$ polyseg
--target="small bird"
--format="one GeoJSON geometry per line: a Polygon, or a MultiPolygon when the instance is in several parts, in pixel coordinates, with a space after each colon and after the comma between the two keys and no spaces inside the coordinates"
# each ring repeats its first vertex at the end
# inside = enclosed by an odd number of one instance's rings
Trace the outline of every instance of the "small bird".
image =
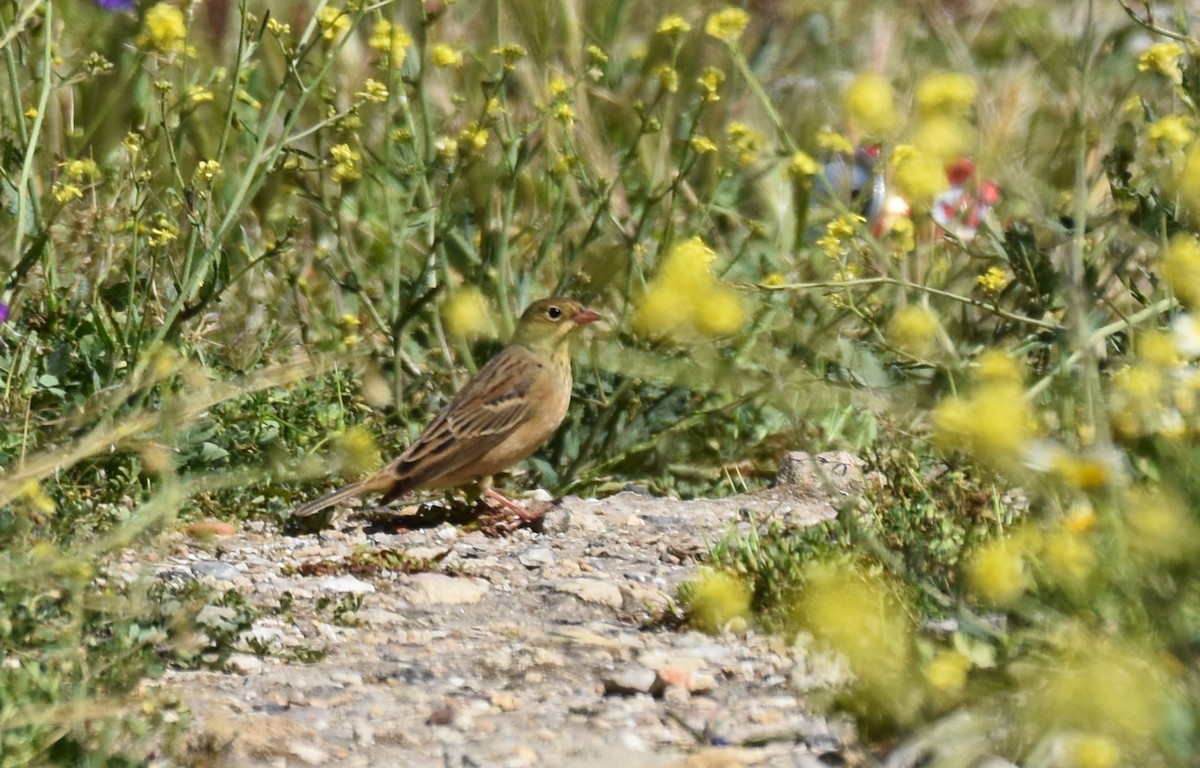
{"type": "Polygon", "coordinates": [[[490,477],[529,456],[549,438],[565,418],[573,385],[569,342],[579,329],[602,318],[599,314],[570,298],[552,297],[533,302],[520,317],[512,341],[488,361],[401,455],[371,476],[345,486],[299,507],[293,514],[298,517],[309,516],[349,498],[368,493],[383,493],[381,503],[385,504],[415,490],[450,488],[478,480],[484,495],[528,520],[538,518],[490,487],[490,477]]]}

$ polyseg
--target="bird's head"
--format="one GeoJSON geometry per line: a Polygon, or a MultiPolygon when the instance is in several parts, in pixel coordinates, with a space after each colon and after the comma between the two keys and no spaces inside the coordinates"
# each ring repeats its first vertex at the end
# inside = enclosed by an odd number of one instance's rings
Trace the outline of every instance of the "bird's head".
{"type": "Polygon", "coordinates": [[[530,305],[520,317],[512,342],[537,352],[552,354],[566,351],[570,337],[583,326],[600,320],[601,316],[575,300],[561,297],[552,297],[537,301],[530,305]]]}

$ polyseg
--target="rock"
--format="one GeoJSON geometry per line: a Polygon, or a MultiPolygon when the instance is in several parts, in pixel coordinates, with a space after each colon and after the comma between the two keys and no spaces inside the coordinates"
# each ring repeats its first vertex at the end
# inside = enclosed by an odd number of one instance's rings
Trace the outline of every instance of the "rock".
{"type": "Polygon", "coordinates": [[[255,656],[247,654],[235,653],[230,656],[227,663],[230,670],[242,675],[247,675],[259,672],[263,666],[262,660],[255,656]]]}
{"type": "Polygon", "coordinates": [[[543,519],[543,529],[547,534],[572,535],[592,535],[605,533],[607,529],[607,523],[593,510],[578,505],[572,506],[560,505],[548,511],[543,519]]]}
{"type": "Polygon", "coordinates": [[[525,567],[530,569],[546,567],[554,565],[556,561],[555,555],[549,547],[540,546],[530,548],[518,554],[518,562],[525,567]]]}
{"type": "Polygon", "coordinates": [[[186,530],[187,534],[193,538],[200,539],[206,539],[232,536],[236,531],[235,526],[227,522],[209,519],[189,525],[186,530]]]}
{"type": "Polygon", "coordinates": [[[191,565],[192,572],[198,577],[208,577],[218,581],[232,581],[242,574],[233,564],[217,560],[200,560],[191,565]]]}
{"type": "Polygon", "coordinates": [[[290,747],[289,753],[306,765],[320,765],[328,763],[330,759],[329,754],[315,745],[304,743],[293,743],[290,747]]]}
{"type": "Polygon", "coordinates": [[[463,604],[471,604],[478,603],[490,588],[487,582],[477,579],[461,577],[453,577],[438,573],[421,573],[409,577],[409,588],[406,592],[406,596],[414,605],[463,604]]]}
{"type": "Polygon", "coordinates": [[[609,582],[597,579],[586,578],[563,579],[552,583],[549,586],[556,591],[573,595],[586,602],[604,605],[614,609],[619,609],[623,603],[623,597],[619,587],[609,582]]]}
{"type": "Polygon", "coordinates": [[[351,575],[342,575],[340,576],[328,576],[321,579],[317,583],[318,588],[328,591],[347,594],[367,594],[377,591],[374,585],[359,579],[351,575]]]}
{"type": "Polygon", "coordinates": [[[639,664],[625,666],[607,673],[601,679],[605,694],[610,695],[630,695],[642,693],[650,694],[654,689],[659,676],[654,670],[639,664]]]}

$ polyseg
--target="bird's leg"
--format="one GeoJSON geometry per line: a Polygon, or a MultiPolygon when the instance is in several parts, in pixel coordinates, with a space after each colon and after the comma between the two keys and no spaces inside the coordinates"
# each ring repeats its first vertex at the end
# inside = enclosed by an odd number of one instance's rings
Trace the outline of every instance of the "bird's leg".
{"type": "Polygon", "coordinates": [[[485,486],[482,490],[482,494],[489,499],[494,502],[517,515],[522,520],[528,522],[540,519],[545,515],[544,510],[539,512],[532,512],[521,505],[503,495],[489,486],[485,486]]]}

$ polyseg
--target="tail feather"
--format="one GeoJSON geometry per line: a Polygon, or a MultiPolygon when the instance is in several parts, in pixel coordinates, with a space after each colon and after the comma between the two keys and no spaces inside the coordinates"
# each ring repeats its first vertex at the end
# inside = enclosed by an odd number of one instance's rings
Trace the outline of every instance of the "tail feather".
{"type": "Polygon", "coordinates": [[[293,517],[304,517],[312,515],[343,501],[367,493],[386,489],[390,484],[387,478],[383,478],[378,474],[347,485],[302,505],[293,512],[293,517]]]}

